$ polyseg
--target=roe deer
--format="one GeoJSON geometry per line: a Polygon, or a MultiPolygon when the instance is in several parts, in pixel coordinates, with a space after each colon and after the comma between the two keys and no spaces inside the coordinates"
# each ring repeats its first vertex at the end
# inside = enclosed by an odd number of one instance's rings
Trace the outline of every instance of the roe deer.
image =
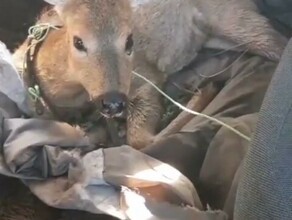
{"type": "MultiPolygon", "coordinates": [[[[54,110],[58,113],[60,120],[73,121],[92,113],[97,109],[106,117],[121,117],[127,113],[127,139],[129,144],[136,148],[141,148],[151,141],[152,137],[156,132],[162,109],[159,96],[151,87],[140,80],[132,76],[132,69],[149,78],[156,84],[161,85],[166,75],[180,70],[194,60],[199,50],[205,46],[214,47],[214,42],[219,39],[220,45],[215,43],[215,47],[222,47],[222,41],[232,45],[239,44],[253,52],[278,61],[287,40],[270,26],[267,20],[257,12],[253,1],[229,0],[170,0],[166,1],[154,0],[46,0],[55,6],[52,11],[44,13],[36,23],[48,23],[61,26],[60,30],[52,30],[42,44],[36,56],[34,65],[39,84],[54,110]]],[[[28,42],[26,41],[13,56],[17,64],[22,65],[28,42]]]]}

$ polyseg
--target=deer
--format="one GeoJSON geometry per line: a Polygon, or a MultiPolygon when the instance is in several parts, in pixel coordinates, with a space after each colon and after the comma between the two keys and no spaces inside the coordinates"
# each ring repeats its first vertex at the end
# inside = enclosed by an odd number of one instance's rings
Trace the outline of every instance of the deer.
{"type": "MultiPolygon", "coordinates": [[[[253,1],[228,0],[170,0],[166,1],[152,0],[147,1],[135,0],[47,0],[53,7],[40,16],[36,24],[48,23],[60,28],[52,29],[38,48],[31,65],[34,73],[34,77],[27,77],[29,81],[36,81],[50,110],[49,116],[41,113],[41,117],[53,117],[66,122],[75,122],[92,115],[97,118],[97,111],[105,119],[122,118],[126,120],[126,142],[135,148],[140,149],[153,141],[153,137],[157,134],[163,107],[159,93],[148,84],[133,75],[134,71],[148,78],[156,85],[161,86],[169,75],[180,70],[196,58],[198,51],[204,47],[220,47],[228,45],[242,45],[241,51],[247,49],[253,53],[261,55],[275,61],[279,60],[287,41],[284,37],[272,28],[267,19],[258,13],[253,1]]],[[[29,42],[29,38],[14,52],[14,59],[18,69],[22,68],[29,42]]]]}
{"type": "MultiPolygon", "coordinates": [[[[245,51],[263,56],[274,61],[278,61],[287,42],[286,38],[272,28],[267,19],[259,14],[253,0],[169,0],[165,1],[157,0],[45,0],[52,5],[37,18],[36,25],[49,24],[49,31],[41,42],[34,43],[35,40],[29,37],[13,54],[14,61],[28,89],[35,89],[39,94],[31,103],[32,112],[30,117],[34,117],[54,119],[74,124],[81,124],[85,121],[103,118],[106,123],[94,130],[92,135],[100,141],[99,134],[105,124],[116,125],[111,123],[113,119],[126,122],[125,129],[127,134],[117,134],[125,137],[125,143],[139,150],[152,143],[157,134],[163,108],[160,94],[151,86],[133,73],[137,73],[149,79],[160,88],[168,76],[181,70],[195,60],[201,48],[221,48],[232,47],[236,50],[245,51]]],[[[193,109],[202,109],[206,103],[204,94],[198,102],[192,103],[193,109]]],[[[170,129],[172,133],[176,129],[170,129]]]]}

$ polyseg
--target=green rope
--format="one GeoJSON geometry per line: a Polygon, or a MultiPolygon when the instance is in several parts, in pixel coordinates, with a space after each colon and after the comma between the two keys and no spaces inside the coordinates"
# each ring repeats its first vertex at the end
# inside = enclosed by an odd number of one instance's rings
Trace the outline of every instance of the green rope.
{"type": "Polygon", "coordinates": [[[29,94],[34,102],[35,102],[40,99],[41,95],[40,94],[40,90],[38,85],[33,86],[35,87],[29,87],[28,90],[29,94]]]}
{"type": "Polygon", "coordinates": [[[56,30],[60,29],[55,26],[48,23],[40,23],[42,24],[37,24],[33,26],[30,27],[28,31],[29,36],[27,36],[36,40],[36,44],[44,40],[47,36],[51,28],[56,30]]]}
{"type": "MultiPolygon", "coordinates": [[[[25,54],[34,46],[41,42],[47,37],[50,30],[51,29],[53,29],[58,30],[59,28],[55,26],[48,23],[41,23],[30,27],[28,31],[28,38],[31,38],[35,40],[35,42],[30,45],[27,49],[25,54]]],[[[28,90],[29,94],[34,102],[35,102],[41,98],[39,86],[38,85],[34,85],[34,87],[29,87],[28,90]]],[[[24,60],[23,67],[24,70],[26,67],[26,60],[24,60]]]]}

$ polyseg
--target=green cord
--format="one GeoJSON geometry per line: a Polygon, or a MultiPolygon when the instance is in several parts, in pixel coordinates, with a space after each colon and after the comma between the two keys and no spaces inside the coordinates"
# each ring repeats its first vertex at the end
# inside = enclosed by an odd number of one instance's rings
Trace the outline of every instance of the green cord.
{"type": "Polygon", "coordinates": [[[29,37],[33,38],[34,39],[38,41],[36,43],[43,41],[47,36],[51,28],[56,30],[60,28],[58,28],[55,26],[48,23],[40,23],[42,24],[37,24],[33,26],[30,27],[28,31],[29,37]]]}
{"type": "Polygon", "coordinates": [[[29,87],[28,90],[29,94],[34,102],[35,102],[41,98],[39,86],[37,85],[33,86],[35,87],[29,87]]]}
{"type": "Polygon", "coordinates": [[[48,23],[40,23],[42,24],[37,24],[33,26],[30,27],[28,31],[29,36],[28,37],[33,39],[37,41],[36,42],[32,44],[28,47],[26,52],[32,47],[34,46],[45,39],[47,36],[51,28],[56,30],[60,29],[59,28],[55,26],[48,23]]]}
{"type": "MultiPolygon", "coordinates": [[[[42,24],[37,24],[33,26],[30,27],[28,31],[29,36],[28,37],[33,39],[37,41],[36,42],[32,44],[27,48],[26,53],[30,50],[30,48],[43,41],[47,36],[51,28],[56,30],[58,29],[60,29],[55,26],[48,23],[40,23],[42,24]]],[[[28,90],[29,94],[34,102],[35,102],[41,98],[40,89],[38,85],[33,86],[35,87],[29,87],[28,90]]],[[[23,67],[24,70],[26,66],[26,60],[24,60],[23,67]]]]}

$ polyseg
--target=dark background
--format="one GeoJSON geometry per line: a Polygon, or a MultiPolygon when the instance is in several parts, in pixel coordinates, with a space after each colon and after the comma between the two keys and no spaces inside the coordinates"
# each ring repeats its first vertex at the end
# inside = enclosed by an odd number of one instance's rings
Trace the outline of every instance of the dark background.
{"type": "Polygon", "coordinates": [[[40,0],[0,0],[0,41],[3,41],[7,45],[9,49],[14,49],[26,38],[28,29],[35,21],[35,19],[40,11],[47,5],[44,1],[40,0]]]}

